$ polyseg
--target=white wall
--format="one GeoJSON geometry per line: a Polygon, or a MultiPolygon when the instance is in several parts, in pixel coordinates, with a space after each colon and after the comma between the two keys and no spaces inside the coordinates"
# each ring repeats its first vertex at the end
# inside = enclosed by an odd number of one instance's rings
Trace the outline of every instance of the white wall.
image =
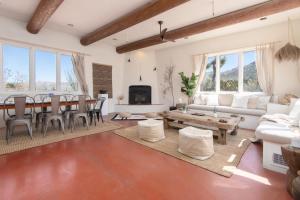
{"type": "Polygon", "coordinates": [[[85,57],[86,65],[86,76],[88,83],[90,96],[93,94],[92,75],[92,63],[96,63],[108,65],[112,65],[113,69],[113,99],[110,100],[110,112],[114,112],[114,103],[116,102],[117,94],[119,94],[122,87],[123,78],[124,56],[119,54],[115,52],[115,47],[109,45],[98,43],[85,47],[80,44],[78,37],[68,34],[44,28],[37,34],[31,34],[27,32],[25,23],[18,21],[2,17],[0,17],[0,39],[5,38],[40,45],[48,46],[53,48],[57,48],[74,51],[83,52],[90,55],[85,57]]]}
{"type": "Polygon", "coordinates": [[[153,51],[137,51],[130,53],[126,54],[125,58],[124,77],[123,88],[122,93],[118,94],[120,95],[124,95],[124,99],[121,103],[127,104],[128,102],[129,85],[150,85],[152,88],[152,104],[158,104],[159,102],[159,95],[157,75],[158,72],[153,70],[156,66],[156,59],[155,52],[153,51]],[[141,74],[142,80],[141,82],[139,78],[141,74]],[[130,58],[130,62],[128,62],[129,57],[130,58]]]}
{"type": "MultiPolygon", "coordinates": [[[[156,51],[156,59],[160,71],[164,71],[165,67],[173,63],[176,67],[176,71],[174,76],[175,90],[175,102],[179,98],[186,98],[180,91],[180,79],[177,73],[182,71],[190,75],[193,71],[193,55],[205,53],[214,53],[243,48],[253,47],[258,44],[276,41],[283,41],[276,45],[276,50],[286,43],[287,39],[287,27],[286,23],[284,23],[245,32],[237,33],[201,41],[190,44],[160,50],[156,51]]],[[[281,95],[287,93],[295,94],[300,96],[300,86],[298,76],[298,66],[294,63],[281,63],[275,62],[275,80],[274,84],[275,92],[274,90],[275,95],[281,95]]],[[[300,33],[300,21],[294,21],[293,23],[295,39],[299,47],[300,45],[300,40],[296,38],[300,33]]],[[[162,102],[170,104],[170,99],[162,99],[162,102]]],[[[160,75],[159,80],[161,83],[162,79],[160,75]]]]}

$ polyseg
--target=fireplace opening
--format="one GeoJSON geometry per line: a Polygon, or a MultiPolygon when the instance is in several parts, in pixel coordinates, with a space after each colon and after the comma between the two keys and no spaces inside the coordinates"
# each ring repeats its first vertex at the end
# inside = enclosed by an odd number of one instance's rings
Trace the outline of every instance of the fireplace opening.
{"type": "Polygon", "coordinates": [[[135,85],[133,86],[129,86],[129,104],[134,105],[147,105],[151,104],[151,86],[143,85],[135,85]]]}

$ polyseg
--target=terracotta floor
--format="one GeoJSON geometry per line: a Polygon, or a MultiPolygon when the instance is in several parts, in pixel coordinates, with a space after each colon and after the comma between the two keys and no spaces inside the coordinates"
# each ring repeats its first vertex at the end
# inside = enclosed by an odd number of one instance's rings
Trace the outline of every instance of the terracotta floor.
{"type": "MultiPolygon", "coordinates": [[[[69,199],[73,200],[80,199],[126,199],[130,200],[149,199],[157,200],[162,199],[176,200],[201,199],[257,200],[261,199],[274,200],[292,199],[285,190],[285,176],[280,174],[271,172],[262,168],[262,149],[260,145],[251,145],[243,157],[239,167],[243,176],[235,175],[230,178],[225,178],[185,162],[130,141],[108,132],[75,139],[48,145],[6,155],[0,157],[0,200],[27,199],[33,200],[42,199],[56,200],[61,199],[69,199]]],[[[131,125],[135,122],[123,122],[124,127],[131,125]]]]}

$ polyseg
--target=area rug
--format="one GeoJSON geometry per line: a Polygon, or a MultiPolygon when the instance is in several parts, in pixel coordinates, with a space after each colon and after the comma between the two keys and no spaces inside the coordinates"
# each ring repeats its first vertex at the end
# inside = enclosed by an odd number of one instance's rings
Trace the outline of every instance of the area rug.
{"type": "Polygon", "coordinates": [[[113,132],[118,135],[148,147],[167,154],[192,164],[208,170],[217,174],[227,177],[231,177],[234,173],[233,168],[236,168],[249,145],[251,143],[249,139],[254,136],[254,131],[239,129],[237,136],[228,135],[227,140],[227,145],[222,145],[214,142],[214,146],[215,154],[210,158],[206,160],[202,161],[191,158],[182,154],[177,151],[178,145],[178,130],[174,129],[165,129],[165,134],[166,138],[160,141],[153,143],[142,140],[138,138],[137,126],[122,129],[116,130],[113,132]]]}
{"type": "Polygon", "coordinates": [[[51,128],[47,131],[45,138],[39,131],[33,131],[33,139],[30,138],[26,131],[23,127],[17,127],[13,135],[10,139],[10,141],[8,145],[5,138],[5,129],[0,129],[0,155],[22,150],[30,148],[44,145],[65,140],[71,139],[84,136],[95,134],[103,132],[110,131],[121,128],[122,126],[115,123],[110,122],[98,123],[97,126],[91,125],[88,130],[82,126],[77,126],[75,130],[71,134],[70,130],[66,130],[64,135],[61,131],[51,128]]]}
{"type": "MultiPolygon", "coordinates": [[[[145,117],[144,115],[137,114],[133,114],[128,118],[126,120],[140,120],[155,119],[159,120],[163,119],[162,117],[150,118],[145,117]]],[[[111,120],[124,120],[123,118],[118,115],[118,116],[112,118],[111,120]]]]}

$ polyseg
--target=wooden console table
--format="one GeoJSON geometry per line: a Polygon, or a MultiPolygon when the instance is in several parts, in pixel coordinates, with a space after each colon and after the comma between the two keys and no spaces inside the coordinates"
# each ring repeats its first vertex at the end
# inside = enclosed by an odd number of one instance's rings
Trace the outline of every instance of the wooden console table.
{"type": "Polygon", "coordinates": [[[218,142],[225,145],[227,142],[227,133],[231,133],[232,135],[236,135],[237,133],[238,126],[241,120],[241,117],[237,116],[231,117],[216,117],[208,115],[204,115],[200,116],[199,114],[193,113],[185,113],[181,111],[176,110],[174,111],[167,112],[163,114],[165,128],[171,127],[182,128],[189,126],[193,126],[196,127],[209,129],[214,131],[214,135],[218,137],[218,142]]]}

